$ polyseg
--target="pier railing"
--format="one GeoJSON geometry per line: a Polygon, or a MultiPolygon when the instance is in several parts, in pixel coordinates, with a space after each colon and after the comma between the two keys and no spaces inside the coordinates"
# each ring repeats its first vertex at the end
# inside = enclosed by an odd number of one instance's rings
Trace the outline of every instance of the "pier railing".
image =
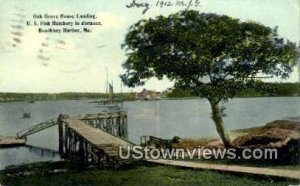
{"type": "Polygon", "coordinates": [[[115,112],[104,112],[96,114],[88,114],[81,118],[79,119],[82,121],[91,126],[95,128],[98,128],[113,135],[126,139],[128,139],[128,130],[127,117],[127,113],[124,111],[117,111],[115,112]]]}

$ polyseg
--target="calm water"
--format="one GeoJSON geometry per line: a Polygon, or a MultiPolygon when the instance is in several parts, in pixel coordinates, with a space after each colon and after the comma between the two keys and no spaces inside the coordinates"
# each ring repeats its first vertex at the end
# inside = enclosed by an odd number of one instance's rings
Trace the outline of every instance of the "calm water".
{"type": "MultiPolygon", "coordinates": [[[[205,99],[197,99],[193,100],[173,100],[125,102],[124,106],[128,111],[128,123],[129,140],[138,143],[140,135],[152,135],[165,138],[171,138],[174,136],[196,138],[217,135],[211,116],[210,105],[205,99]]],[[[61,113],[75,115],[90,113],[96,113],[104,109],[98,108],[87,100],[81,100],[79,101],[59,101],[47,102],[49,101],[36,102],[33,104],[23,102],[9,103],[0,103],[0,134],[5,136],[8,135],[16,135],[17,132],[39,122],[56,118],[61,113]],[[31,118],[27,119],[22,118],[24,112],[31,112],[31,118]]],[[[231,100],[225,105],[227,117],[224,118],[225,126],[229,130],[259,126],[274,120],[300,116],[300,98],[296,97],[279,97],[277,98],[244,98],[231,100]]],[[[8,165],[32,162],[37,161],[58,160],[59,156],[50,151],[46,151],[36,148],[18,147],[20,148],[0,149],[0,170],[8,165]]],[[[55,150],[58,148],[58,137],[57,126],[55,126],[28,137],[28,144],[39,147],[55,150]]]]}

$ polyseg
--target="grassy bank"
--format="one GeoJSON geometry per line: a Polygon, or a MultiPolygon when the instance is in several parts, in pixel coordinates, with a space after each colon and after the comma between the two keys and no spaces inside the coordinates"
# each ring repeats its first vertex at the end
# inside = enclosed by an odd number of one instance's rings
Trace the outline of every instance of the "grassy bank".
{"type": "Polygon", "coordinates": [[[41,172],[37,174],[25,176],[1,176],[1,184],[4,185],[57,185],[131,185],[194,185],[266,185],[281,185],[298,184],[294,181],[282,180],[276,180],[264,177],[265,178],[252,177],[245,175],[238,175],[219,173],[211,171],[203,171],[186,169],[182,169],[166,166],[155,166],[153,167],[140,166],[124,170],[97,170],[75,171],[71,171],[66,173],[54,174],[46,174],[41,172]]]}

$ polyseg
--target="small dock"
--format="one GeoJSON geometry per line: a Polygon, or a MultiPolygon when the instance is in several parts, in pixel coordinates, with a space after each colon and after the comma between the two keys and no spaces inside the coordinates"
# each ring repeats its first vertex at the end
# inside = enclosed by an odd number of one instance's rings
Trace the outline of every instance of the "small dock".
{"type": "Polygon", "coordinates": [[[20,139],[15,136],[0,136],[0,147],[9,147],[22,146],[26,144],[26,139],[20,139]]]}

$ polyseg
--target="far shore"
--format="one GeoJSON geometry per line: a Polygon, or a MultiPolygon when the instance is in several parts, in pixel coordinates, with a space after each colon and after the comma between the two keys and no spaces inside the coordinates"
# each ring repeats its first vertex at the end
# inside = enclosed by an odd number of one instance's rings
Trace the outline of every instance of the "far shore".
{"type": "MultiPolygon", "coordinates": [[[[25,102],[32,103],[40,101],[73,101],[92,100],[99,100],[96,98],[89,98],[71,99],[57,99],[49,100],[45,99],[35,100],[5,100],[0,98],[0,103],[10,103],[21,102],[25,102]]],[[[145,101],[151,101],[170,100],[192,100],[201,99],[205,99],[207,98],[199,97],[164,97],[160,99],[138,100],[139,99],[125,99],[119,102],[126,102],[145,101]]],[[[279,96],[237,96],[231,99],[242,98],[275,98],[294,97],[300,97],[300,93],[299,95],[295,95],[279,96]]],[[[101,100],[104,98],[98,98],[101,100]]]]}

